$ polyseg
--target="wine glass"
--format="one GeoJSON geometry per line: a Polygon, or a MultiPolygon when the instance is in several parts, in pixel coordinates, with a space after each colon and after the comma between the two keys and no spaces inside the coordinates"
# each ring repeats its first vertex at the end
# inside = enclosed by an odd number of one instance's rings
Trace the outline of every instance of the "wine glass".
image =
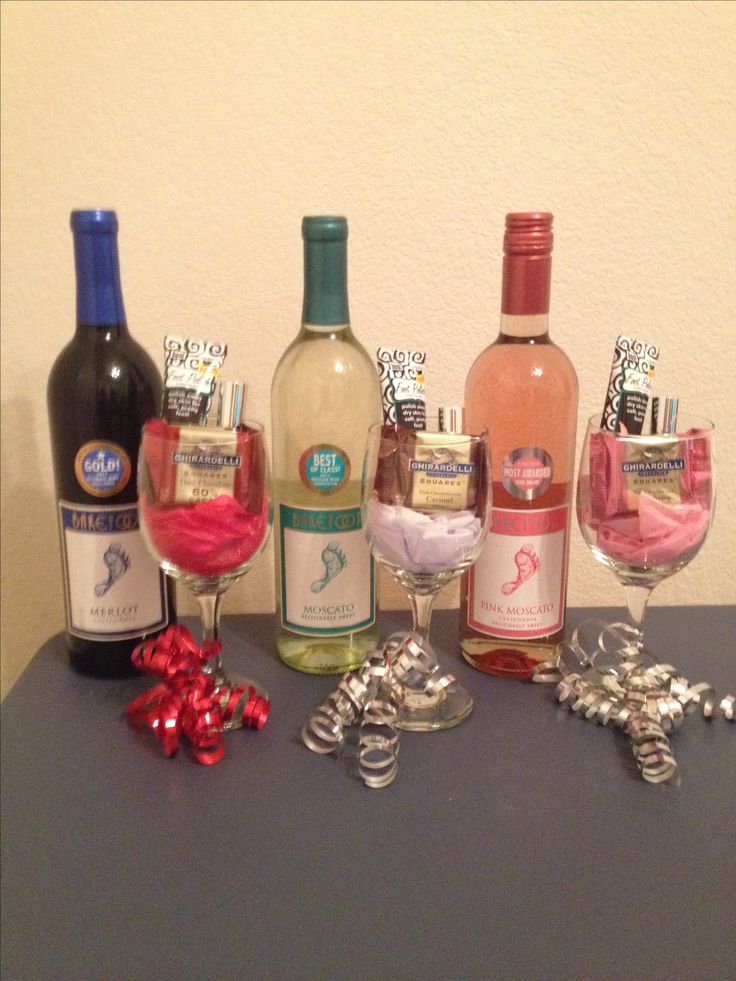
{"type": "MultiPolygon", "coordinates": [[[[272,523],[270,479],[262,425],[249,420],[234,428],[172,425],[161,419],[153,419],[143,427],[138,469],[140,523],[145,543],[163,570],[189,588],[199,603],[204,644],[218,640],[221,599],[231,583],[246,574],[265,548],[272,523]]],[[[264,694],[251,680],[234,680],[225,675],[219,649],[203,669],[212,674],[216,688],[247,684],[264,694]]]]}
{"type": "MultiPolygon", "coordinates": [[[[487,532],[490,513],[490,465],[486,431],[476,434],[410,430],[403,427],[377,424],[369,428],[362,486],[362,506],[364,526],[374,556],[409,595],[415,631],[428,641],[431,615],[435,598],[446,583],[457,577],[477,559],[487,532]]],[[[461,722],[472,711],[473,699],[459,683],[435,691],[416,692],[403,688],[398,727],[419,732],[448,728],[461,722]]]]}
{"type": "Polygon", "coordinates": [[[711,421],[682,417],[678,432],[647,435],[629,435],[601,429],[594,416],[588,424],[582,452],[577,488],[577,514],[583,537],[597,559],[610,569],[623,585],[630,619],[636,631],[636,641],[641,647],[644,616],[652,590],[661,581],[682,569],[696,555],[705,539],[714,511],[714,428],[711,421]]]}

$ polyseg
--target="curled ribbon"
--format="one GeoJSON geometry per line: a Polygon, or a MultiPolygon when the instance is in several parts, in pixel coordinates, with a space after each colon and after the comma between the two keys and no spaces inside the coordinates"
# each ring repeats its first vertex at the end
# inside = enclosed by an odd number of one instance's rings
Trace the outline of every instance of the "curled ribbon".
{"type": "Polygon", "coordinates": [[[182,734],[188,739],[197,762],[209,765],[218,762],[224,754],[223,730],[238,728],[261,729],[269,716],[270,703],[249,686],[217,687],[209,667],[220,651],[220,641],[206,642],[199,649],[188,629],[176,624],[157,637],[145,641],[135,648],[132,655],[133,665],[143,673],[162,679],[161,683],[131,701],[126,710],[128,721],[136,729],[151,728],[160,742],[166,756],[173,756],[178,750],[182,734]]]}
{"type": "Polygon", "coordinates": [[[568,706],[572,712],[605,726],[610,722],[625,732],[629,738],[634,759],[644,780],[651,783],[662,783],[674,780],[677,775],[677,766],[668,736],[681,725],[686,715],[698,708],[705,719],[719,717],[734,722],[736,696],[729,694],[719,700],[712,686],[705,682],[693,684],[671,665],[659,663],[642,645],[639,633],[627,623],[608,624],[603,621],[592,619],[581,622],[570,639],[559,644],[553,660],[537,665],[532,677],[533,681],[557,683],[556,694],[559,702],[568,706]]]}
{"type": "Polygon", "coordinates": [[[435,693],[451,688],[455,681],[452,675],[442,675],[433,650],[418,632],[400,631],[389,636],[382,649],[370,653],[357,671],[345,674],[334,691],[313,711],[302,729],[302,739],[305,745],[314,752],[322,755],[339,754],[346,744],[348,728],[358,725],[359,733],[357,753],[358,771],[367,787],[382,788],[392,783],[397,774],[400,735],[398,721],[400,708],[405,699],[413,693],[435,693]]]}

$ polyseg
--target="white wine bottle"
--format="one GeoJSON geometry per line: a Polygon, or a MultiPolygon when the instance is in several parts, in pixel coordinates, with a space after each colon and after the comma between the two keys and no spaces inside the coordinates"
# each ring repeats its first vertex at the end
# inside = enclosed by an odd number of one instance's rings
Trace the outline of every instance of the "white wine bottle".
{"type": "Polygon", "coordinates": [[[280,358],[272,383],[272,424],[276,573],[276,644],[279,655],[288,666],[312,674],[342,673],[357,667],[378,642],[376,569],[363,530],[360,511],[362,470],[368,427],[382,419],[380,384],[375,365],[350,328],[347,291],[347,223],[344,217],[315,216],[303,218],[304,262],[304,299],[301,331],[280,358]]]}

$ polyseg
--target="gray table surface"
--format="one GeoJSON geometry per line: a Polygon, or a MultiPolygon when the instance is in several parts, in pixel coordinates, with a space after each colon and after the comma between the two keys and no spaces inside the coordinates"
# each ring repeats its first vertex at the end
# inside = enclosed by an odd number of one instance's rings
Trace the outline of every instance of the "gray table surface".
{"type": "MultiPolygon", "coordinates": [[[[734,844],[736,809],[736,729],[728,722],[690,717],[672,739],[682,778],[679,786],[651,786],[640,780],[623,734],[582,720],[555,704],[552,687],[495,679],[476,672],[451,652],[442,659],[473,693],[477,707],[468,721],[449,732],[403,735],[397,780],[387,789],[370,791],[357,778],[352,757],[323,758],[305,749],[298,734],[309,712],[336,685],[336,678],[301,676],[282,665],[272,653],[270,616],[224,617],[225,658],[232,669],[248,670],[270,689],[273,715],[263,731],[229,733],[224,760],[209,768],[195,763],[186,748],[166,759],[151,734],[133,732],[122,717],[127,702],[153,680],[97,681],[70,672],[59,636],[40,650],[2,705],[3,915],[3,981],[230,978],[431,981],[435,979],[729,979],[736,978],[734,844]]],[[[646,628],[649,645],[694,681],[707,679],[723,693],[736,690],[735,607],[659,608],[654,601],[646,628]]],[[[432,627],[439,651],[456,652],[456,613],[439,612],[432,627]]],[[[383,632],[408,625],[402,613],[384,615],[383,632]]],[[[567,629],[594,611],[572,610],[567,629]]]]}

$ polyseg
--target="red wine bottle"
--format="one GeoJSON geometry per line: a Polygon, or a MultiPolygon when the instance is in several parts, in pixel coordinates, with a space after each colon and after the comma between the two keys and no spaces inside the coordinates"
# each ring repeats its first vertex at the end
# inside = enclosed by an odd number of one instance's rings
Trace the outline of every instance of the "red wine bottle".
{"type": "Polygon", "coordinates": [[[72,668],[87,674],[112,677],[135,673],[130,660],[133,648],[144,638],[164,629],[173,617],[173,588],[145,548],[139,528],[137,500],[137,460],[142,424],[160,411],[162,383],[154,362],[128,331],[121,292],[117,240],[118,219],[113,211],[72,211],[77,294],[77,326],[74,336],[57,357],[48,380],[47,399],[60,536],[66,615],[66,641],[72,668]]]}

